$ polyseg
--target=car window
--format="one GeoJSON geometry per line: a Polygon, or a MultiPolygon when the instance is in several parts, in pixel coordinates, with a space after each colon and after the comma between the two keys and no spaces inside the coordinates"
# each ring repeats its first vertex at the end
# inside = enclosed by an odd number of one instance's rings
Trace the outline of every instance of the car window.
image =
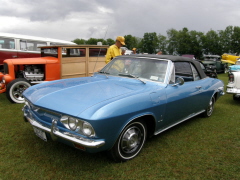
{"type": "Polygon", "coordinates": [[[183,78],[185,82],[190,81],[194,81],[193,73],[192,70],[191,66],[189,62],[176,62],[174,63],[175,67],[175,78],[181,77],[183,78]]]}
{"type": "Polygon", "coordinates": [[[62,56],[63,58],[70,57],[85,57],[86,55],[86,49],[84,48],[65,48],[64,47],[62,56]]]}
{"type": "Polygon", "coordinates": [[[199,76],[198,72],[195,67],[191,64],[192,71],[193,73],[194,81],[199,80],[200,80],[200,76],[199,76]]]}
{"type": "Polygon", "coordinates": [[[163,82],[165,81],[166,73],[168,65],[168,61],[166,60],[147,59],[141,58],[137,58],[121,57],[123,58],[117,57],[112,60],[104,69],[99,72],[101,72],[112,75],[116,76],[127,77],[136,77],[145,79],[153,81],[163,82]]]}
{"type": "Polygon", "coordinates": [[[107,50],[107,48],[89,48],[89,57],[105,57],[107,50]]]}
{"type": "Polygon", "coordinates": [[[47,57],[49,56],[54,57],[58,57],[58,49],[56,48],[42,48],[41,51],[41,57],[47,57]]]}
{"type": "Polygon", "coordinates": [[[0,49],[15,49],[15,44],[14,39],[4,38],[0,37],[0,49]]]}
{"type": "Polygon", "coordinates": [[[201,63],[200,64],[201,68],[204,70],[205,70],[205,66],[201,63]]]}

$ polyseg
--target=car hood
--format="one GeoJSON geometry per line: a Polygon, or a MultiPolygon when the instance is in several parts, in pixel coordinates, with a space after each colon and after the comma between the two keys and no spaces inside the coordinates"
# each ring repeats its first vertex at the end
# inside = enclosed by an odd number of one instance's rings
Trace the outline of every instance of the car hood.
{"type": "Polygon", "coordinates": [[[32,102],[34,105],[48,109],[76,116],[87,109],[95,105],[100,103],[107,104],[122,97],[126,96],[130,96],[134,94],[139,93],[145,89],[147,85],[140,81],[136,79],[122,78],[105,78],[88,77],[84,78],[77,78],[54,81],[49,82],[33,86],[24,91],[24,97],[32,102]]]}

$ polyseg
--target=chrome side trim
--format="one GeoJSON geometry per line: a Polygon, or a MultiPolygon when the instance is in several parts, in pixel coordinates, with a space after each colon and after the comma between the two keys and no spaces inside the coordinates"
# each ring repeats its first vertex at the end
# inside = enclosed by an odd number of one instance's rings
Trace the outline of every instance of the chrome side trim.
{"type": "Polygon", "coordinates": [[[175,126],[187,120],[192,118],[193,117],[198,115],[206,111],[204,110],[201,111],[197,113],[195,113],[190,116],[189,116],[186,118],[176,123],[169,126],[154,133],[154,135],[157,135],[175,126]]]}
{"type": "Polygon", "coordinates": [[[27,116],[23,116],[31,123],[31,125],[44,131],[50,133],[50,134],[53,139],[54,140],[58,138],[61,138],[69,141],[83,146],[89,148],[98,148],[104,145],[105,143],[105,141],[101,140],[92,140],[84,138],[80,136],[75,135],[68,132],[63,132],[65,133],[60,132],[58,128],[56,126],[57,120],[53,120],[51,128],[52,129],[45,127],[36,121],[34,119],[27,116]]]}

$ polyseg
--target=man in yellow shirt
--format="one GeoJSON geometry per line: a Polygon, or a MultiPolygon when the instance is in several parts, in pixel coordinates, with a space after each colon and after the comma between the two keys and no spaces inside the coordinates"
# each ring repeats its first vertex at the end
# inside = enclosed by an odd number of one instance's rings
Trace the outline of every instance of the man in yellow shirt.
{"type": "Polygon", "coordinates": [[[106,58],[105,60],[106,64],[110,62],[113,58],[117,56],[122,55],[122,51],[121,48],[124,44],[125,46],[125,38],[122,36],[118,36],[116,39],[116,40],[115,44],[109,47],[107,51],[106,58]]]}

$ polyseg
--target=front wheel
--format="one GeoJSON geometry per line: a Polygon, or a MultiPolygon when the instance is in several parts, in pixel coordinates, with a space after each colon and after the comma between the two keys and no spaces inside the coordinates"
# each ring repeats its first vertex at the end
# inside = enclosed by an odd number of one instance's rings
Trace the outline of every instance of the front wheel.
{"type": "Polygon", "coordinates": [[[124,162],[133,158],[139,154],[146,140],[147,131],[145,123],[142,121],[134,121],[136,122],[131,122],[131,123],[127,125],[121,133],[117,141],[113,147],[109,152],[112,159],[117,162],[124,162]]]}
{"type": "Polygon", "coordinates": [[[16,79],[10,82],[7,86],[6,95],[9,101],[13,103],[24,103],[24,99],[22,95],[25,90],[29,87],[31,86],[29,82],[25,79],[23,78],[20,78],[16,79]]]}
{"type": "Polygon", "coordinates": [[[214,95],[209,102],[208,106],[205,110],[204,114],[203,112],[203,117],[210,117],[212,115],[214,108],[215,100],[214,95]]]}

